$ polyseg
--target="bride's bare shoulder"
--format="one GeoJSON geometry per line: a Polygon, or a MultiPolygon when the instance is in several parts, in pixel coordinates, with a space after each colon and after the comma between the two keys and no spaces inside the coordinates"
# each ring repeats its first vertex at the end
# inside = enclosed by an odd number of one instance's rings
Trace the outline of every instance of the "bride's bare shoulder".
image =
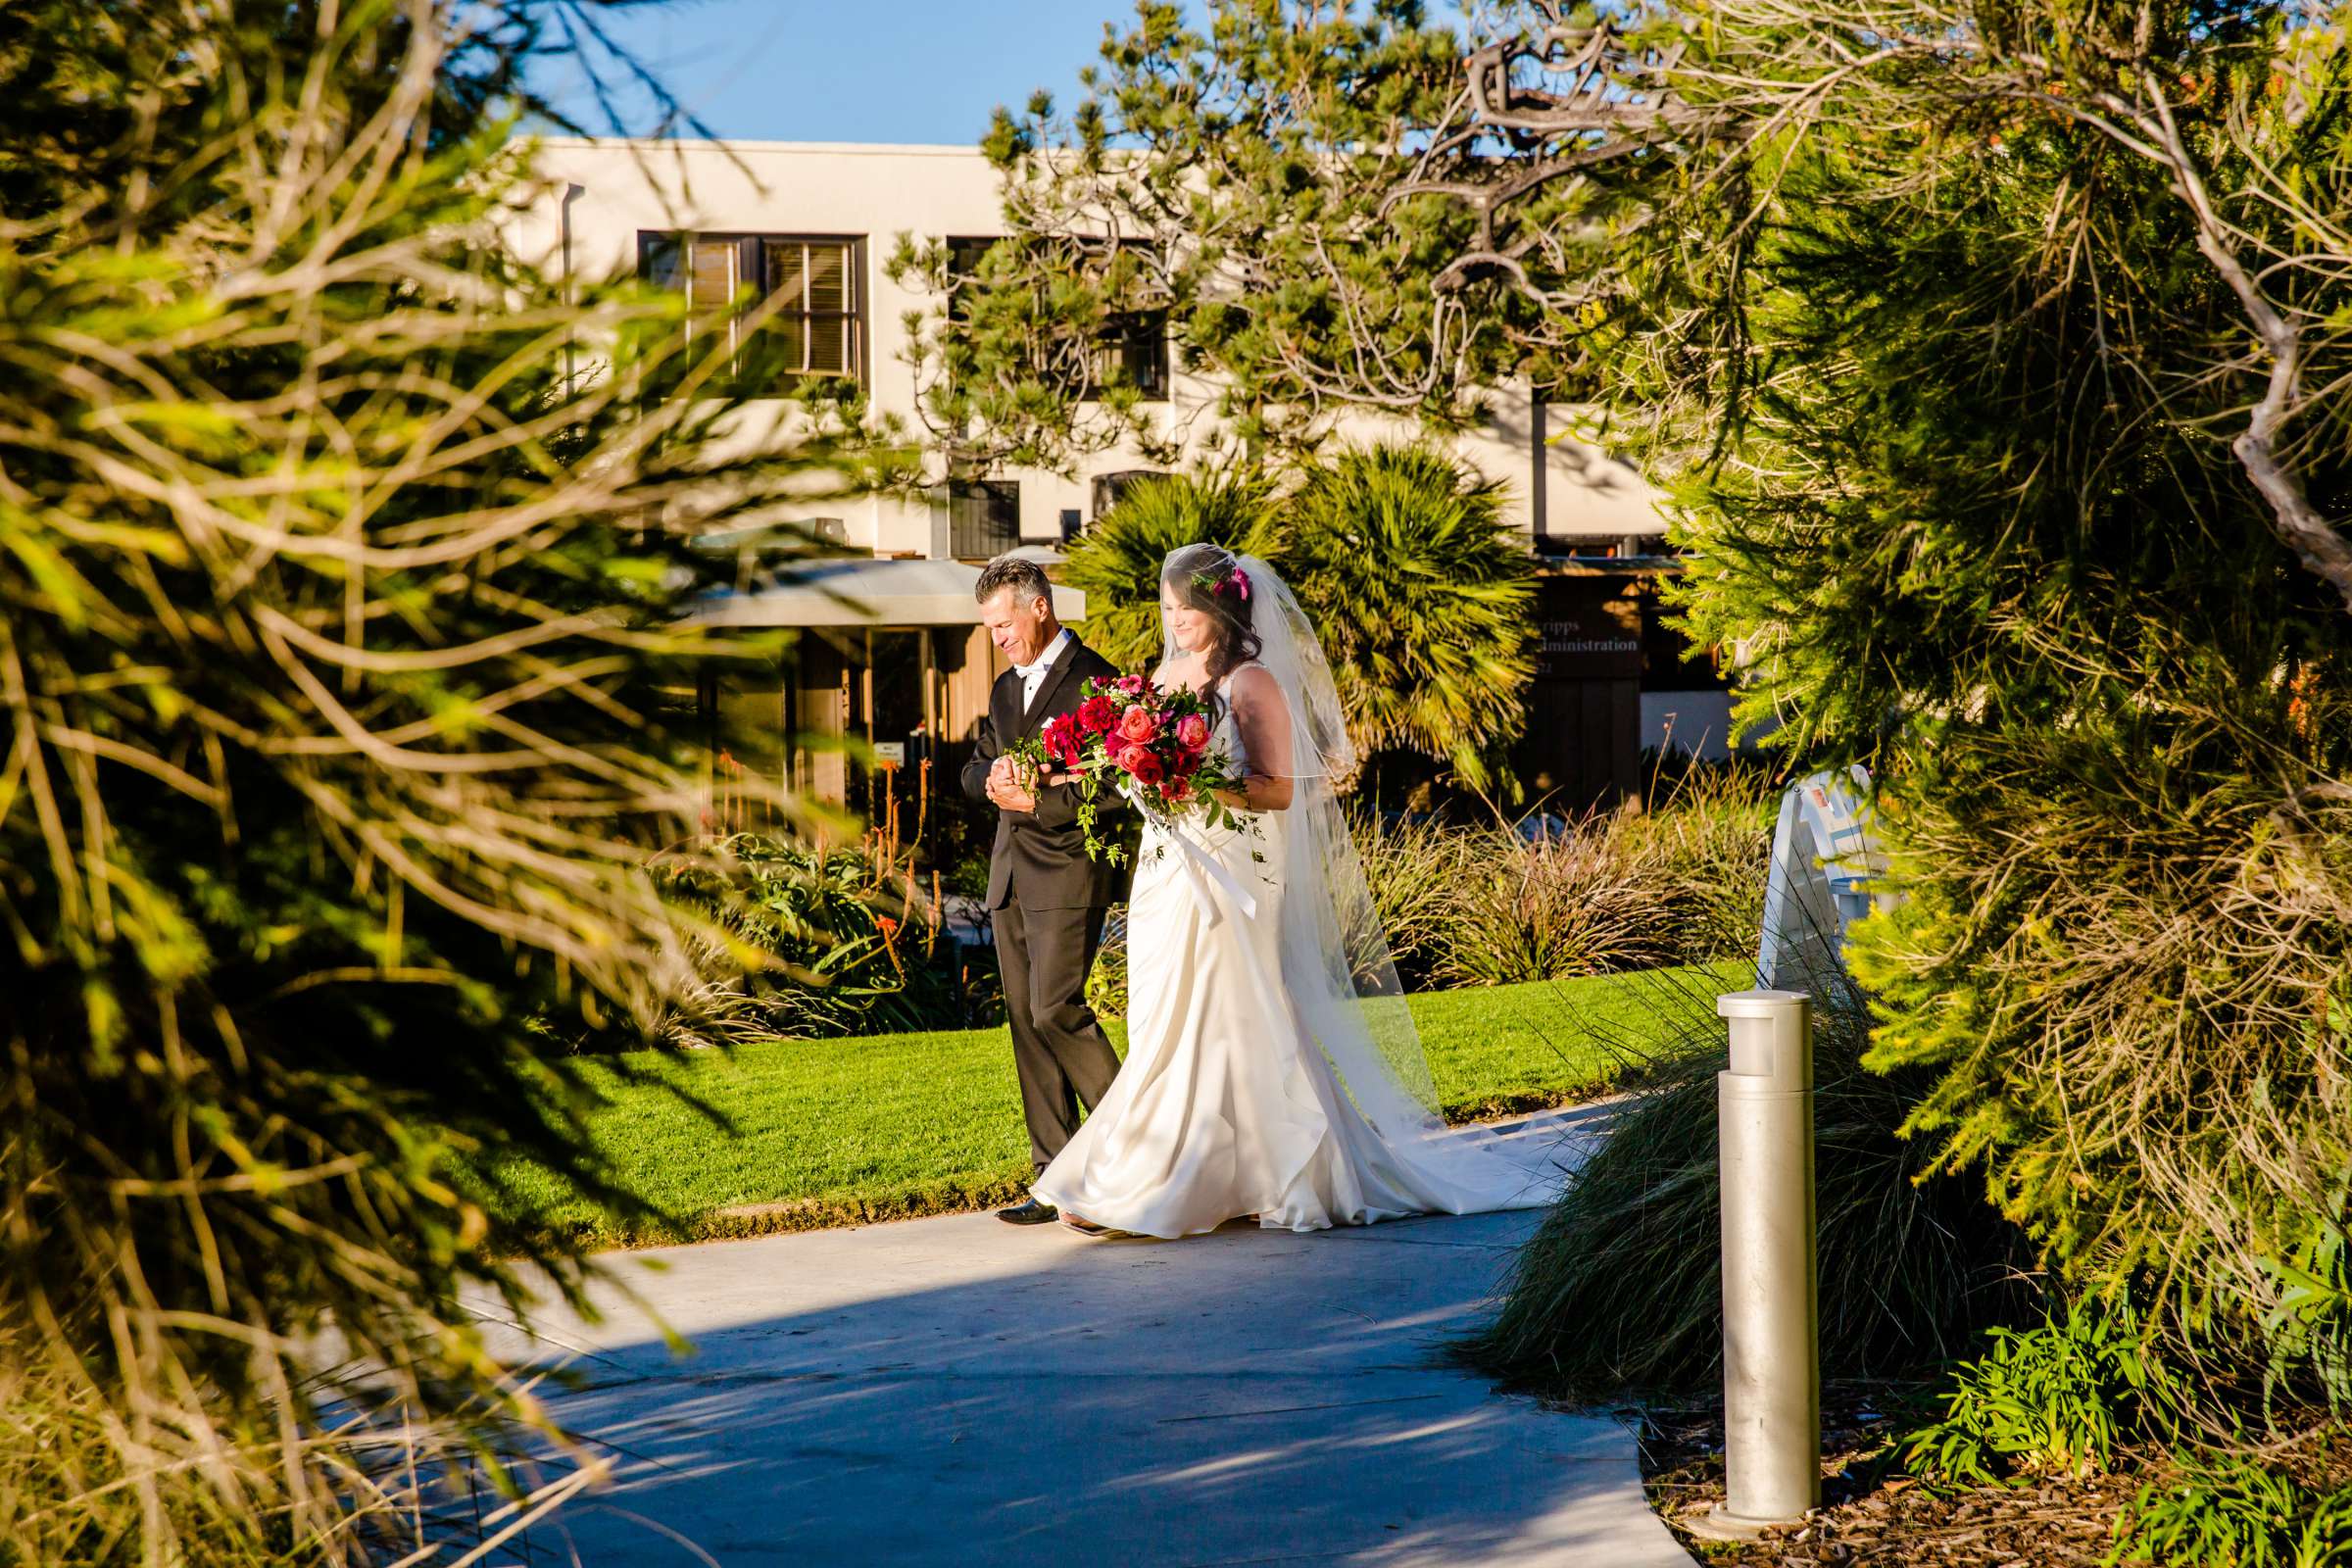
{"type": "Polygon", "coordinates": [[[1251,662],[1237,666],[1228,678],[1231,690],[1237,702],[1260,701],[1280,695],[1280,685],[1270,670],[1262,663],[1251,662]]]}

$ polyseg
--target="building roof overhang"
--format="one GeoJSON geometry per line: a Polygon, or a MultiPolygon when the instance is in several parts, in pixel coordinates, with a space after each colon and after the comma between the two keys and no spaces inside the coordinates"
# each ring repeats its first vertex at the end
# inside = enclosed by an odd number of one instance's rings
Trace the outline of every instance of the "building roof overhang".
{"type": "MultiPolygon", "coordinates": [[[[769,579],[743,590],[724,590],[704,598],[688,617],[694,623],[715,627],[874,627],[973,626],[978,620],[975,597],[980,568],[958,562],[942,560],[846,559],[818,561],[780,568],[769,579]]],[[[1087,596],[1080,590],[1056,584],[1052,588],[1055,613],[1064,622],[1084,619],[1087,596]]]]}

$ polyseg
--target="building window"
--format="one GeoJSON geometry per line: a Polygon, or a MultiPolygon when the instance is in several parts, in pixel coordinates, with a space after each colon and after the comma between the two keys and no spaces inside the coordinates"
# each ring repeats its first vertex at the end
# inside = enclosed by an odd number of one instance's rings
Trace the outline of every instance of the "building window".
{"type": "MultiPolygon", "coordinates": [[[[995,236],[951,236],[946,239],[951,284],[966,284],[977,276],[987,254],[999,242],[995,236]]],[[[959,323],[966,321],[969,314],[968,287],[953,287],[946,305],[946,316],[949,320],[959,323]]]]}
{"type": "Polygon", "coordinates": [[[865,349],[861,240],[855,237],[640,231],[640,274],[657,285],[682,293],[689,300],[689,342],[723,338],[730,365],[747,389],[792,396],[807,381],[828,378],[863,380],[865,349]],[[755,325],[750,314],[761,304],[773,312],[755,325]]]}
{"type": "Polygon", "coordinates": [[[1164,401],[1168,395],[1169,363],[1166,312],[1153,310],[1122,313],[1114,317],[1105,331],[1096,364],[1094,388],[1116,384],[1133,386],[1143,401],[1164,401]]]}
{"type": "Polygon", "coordinates": [[[951,555],[962,561],[990,560],[1019,545],[1019,485],[1011,480],[967,479],[950,482],[950,515],[951,555]]]}
{"type": "Polygon", "coordinates": [[[1165,476],[1155,470],[1130,469],[1098,474],[1092,479],[1091,496],[1094,519],[1099,523],[1128,492],[1143,482],[1165,476]]]}

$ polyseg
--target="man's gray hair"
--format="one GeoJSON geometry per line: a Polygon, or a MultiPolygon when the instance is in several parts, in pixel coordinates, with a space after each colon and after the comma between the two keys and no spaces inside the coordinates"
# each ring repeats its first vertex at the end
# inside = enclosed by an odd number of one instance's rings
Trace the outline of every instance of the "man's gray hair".
{"type": "Polygon", "coordinates": [[[993,560],[982,569],[975,587],[975,600],[984,605],[1001,592],[1010,588],[1015,605],[1050,598],[1051,586],[1043,568],[1034,561],[1005,554],[993,560]]]}

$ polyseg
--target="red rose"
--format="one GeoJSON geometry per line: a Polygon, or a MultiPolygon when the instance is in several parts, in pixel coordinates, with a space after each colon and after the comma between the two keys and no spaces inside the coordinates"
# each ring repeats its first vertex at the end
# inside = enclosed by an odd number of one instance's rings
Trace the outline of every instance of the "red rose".
{"type": "Polygon", "coordinates": [[[1186,715],[1176,725],[1177,742],[1188,752],[1198,753],[1205,751],[1208,744],[1210,729],[1205,716],[1196,713],[1186,715]]]}
{"type": "Polygon", "coordinates": [[[1162,789],[1162,794],[1168,801],[1180,803],[1189,799],[1192,794],[1192,786],[1188,778],[1180,776],[1167,782],[1162,789]]]}
{"type": "Polygon", "coordinates": [[[1189,779],[1200,769],[1205,760],[1205,752],[1179,751],[1168,764],[1172,773],[1178,777],[1189,779]]]}
{"type": "Polygon", "coordinates": [[[1131,749],[1128,769],[1138,783],[1148,787],[1160,785],[1164,774],[1163,764],[1156,755],[1146,749],[1138,747],[1131,749]]]}
{"type": "Polygon", "coordinates": [[[1118,706],[1109,696],[1097,694],[1083,702],[1075,712],[1076,724],[1087,733],[1100,734],[1108,732],[1117,721],[1119,714],[1118,706]]]}
{"type": "Polygon", "coordinates": [[[1158,729],[1157,721],[1150,710],[1140,704],[1128,708],[1118,720],[1117,733],[1125,741],[1139,745],[1150,742],[1156,736],[1158,729]]]}

